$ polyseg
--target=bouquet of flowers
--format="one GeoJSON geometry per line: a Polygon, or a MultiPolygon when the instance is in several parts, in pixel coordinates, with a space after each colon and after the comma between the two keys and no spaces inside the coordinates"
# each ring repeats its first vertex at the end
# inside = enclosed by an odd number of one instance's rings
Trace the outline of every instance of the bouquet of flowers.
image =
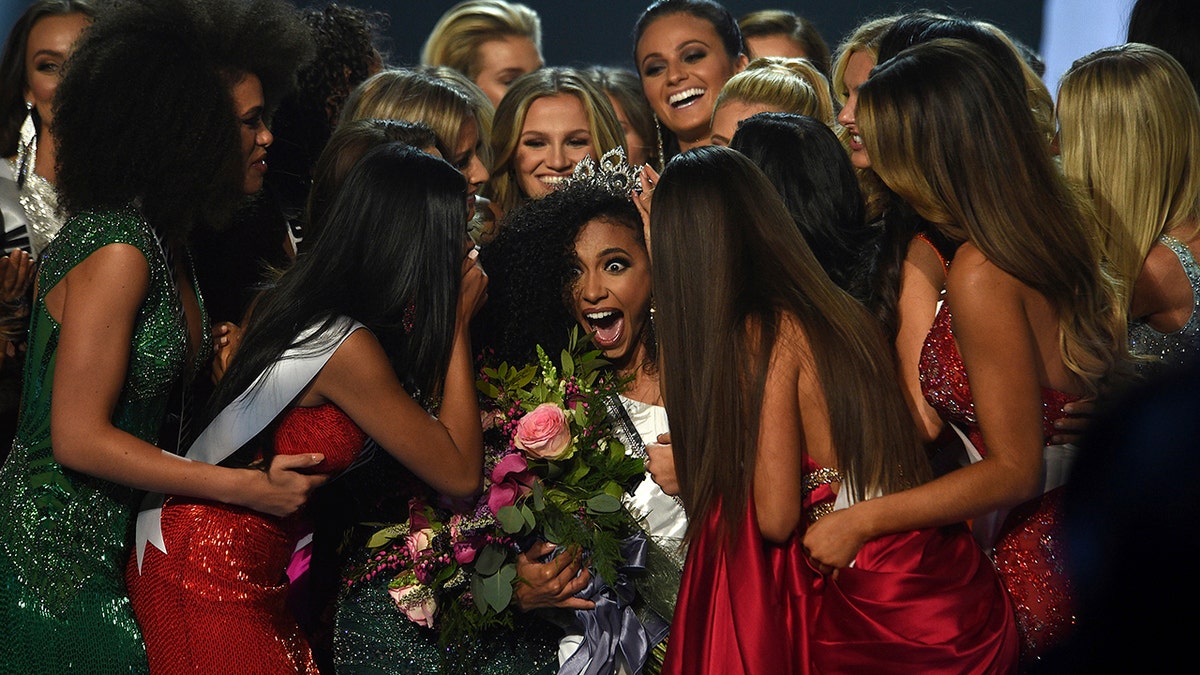
{"type": "Polygon", "coordinates": [[[517,555],[539,538],[564,547],[576,546],[588,552],[591,567],[600,578],[614,581],[623,562],[622,542],[640,530],[620,498],[644,477],[643,460],[626,455],[625,447],[612,435],[604,401],[624,384],[613,376],[588,338],[575,328],[556,365],[539,346],[537,362],[517,368],[504,363],[484,370],[476,385],[485,399],[485,491],[473,505],[418,498],[409,502],[409,520],[386,527],[373,534],[367,545],[374,554],[348,578],[350,585],[382,575],[390,576],[389,591],[398,609],[416,624],[439,630],[442,646],[464,645],[488,628],[512,625],[512,599],[517,555]]]}

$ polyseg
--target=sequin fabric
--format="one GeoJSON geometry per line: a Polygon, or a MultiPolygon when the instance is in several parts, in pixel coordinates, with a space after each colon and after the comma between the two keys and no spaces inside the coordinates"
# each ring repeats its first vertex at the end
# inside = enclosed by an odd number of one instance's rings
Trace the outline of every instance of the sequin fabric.
{"type": "Polygon", "coordinates": [[[1178,330],[1167,333],[1159,332],[1145,322],[1132,322],[1129,327],[1129,340],[1130,350],[1133,354],[1157,357],[1156,360],[1138,366],[1147,376],[1165,368],[1179,368],[1193,361],[1200,352],[1200,267],[1186,244],[1168,235],[1163,235],[1158,242],[1168,247],[1178,258],[1190,283],[1194,302],[1192,312],[1187,322],[1178,330]]]}
{"type": "Polygon", "coordinates": [[[458,675],[465,673],[480,675],[552,675],[558,671],[557,646],[563,630],[540,618],[537,613],[517,615],[512,630],[496,630],[484,634],[463,653],[450,654],[439,647],[437,631],[416,625],[395,607],[387,592],[388,577],[381,575],[374,579],[354,586],[339,598],[334,641],[336,672],[340,675],[458,675]]]}
{"type": "Polygon", "coordinates": [[[842,476],[837,470],[821,466],[812,461],[809,457],[805,456],[803,461],[802,488],[802,504],[809,524],[814,523],[822,517],[833,511],[836,495],[831,486],[842,481],[842,476]]]}
{"type": "MultiPolygon", "coordinates": [[[[69,271],[97,249],[119,242],[137,247],[148,261],[150,278],[147,296],[135,317],[128,369],[112,418],[115,426],[151,443],[156,441],[173,383],[183,371],[188,350],[183,308],[152,230],[134,207],[110,211],[82,213],[70,219],[42,256],[25,363],[21,413],[12,452],[0,471],[0,622],[6,639],[0,640],[0,672],[41,673],[77,672],[122,673],[147,671],[143,643],[126,595],[123,575],[130,542],[135,495],[130,489],[67,469],[54,460],[50,432],[52,386],[59,326],[46,309],[45,296],[69,271]]],[[[195,364],[208,357],[206,350],[199,350],[195,364]]]]}
{"type": "MultiPolygon", "coordinates": [[[[226,504],[169,496],[162,510],[162,530],[167,553],[148,547],[140,574],[134,557],[128,563],[127,577],[133,609],[143,629],[151,670],[157,675],[204,673],[317,673],[311,650],[288,605],[287,567],[303,525],[298,518],[283,519],[226,504]]],[[[314,471],[322,473],[338,473],[354,462],[366,439],[364,432],[333,403],[310,408],[292,408],[283,415],[273,439],[276,454],[322,453],[326,458],[314,471]]]]}
{"type": "Polygon", "coordinates": [[[42,252],[63,226],[64,216],[58,207],[57,189],[41,175],[34,172],[34,159],[36,155],[36,144],[31,148],[19,143],[17,157],[11,164],[19,186],[18,198],[28,220],[30,246],[32,253],[36,256],[42,252]]]}
{"type": "MultiPolygon", "coordinates": [[[[1062,641],[1075,621],[1071,590],[1063,557],[1064,545],[1060,487],[1014,508],[1006,520],[992,557],[1013,602],[1021,644],[1021,661],[1028,664],[1062,641]]],[[[923,347],[920,362],[920,377],[925,398],[943,419],[961,423],[966,427],[970,440],[986,459],[987,453],[976,417],[967,376],[953,336],[949,304],[943,303],[923,347]]],[[[1042,388],[1043,440],[1048,445],[1054,432],[1053,422],[1063,416],[1062,406],[1078,397],[1053,390],[1042,388]]]]}

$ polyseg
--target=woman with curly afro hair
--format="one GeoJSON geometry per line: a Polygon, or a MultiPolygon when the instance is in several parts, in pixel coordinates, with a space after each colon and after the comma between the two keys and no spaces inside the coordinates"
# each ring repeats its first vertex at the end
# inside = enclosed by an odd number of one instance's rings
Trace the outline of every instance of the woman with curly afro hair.
{"type": "MultiPolygon", "coordinates": [[[[626,506],[643,522],[647,533],[681,564],[688,521],[681,503],[672,496],[677,490],[670,445],[658,445],[659,435],[669,432],[660,386],[652,312],[651,265],[640,213],[628,195],[605,181],[575,178],[543,198],[519,205],[503,222],[500,236],[481,252],[481,262],[489,272],[489,300],[476,322],[477,342],[491,350],[484,358],[522,364],[536,359],[536,345],[553,355],[566,347],[571,327],[577,325],[587,333],[618,376],[629,381],[609,410],[630,452],[647,459],[647,476],[626,499],[626,506]]],[[[548,608],[588,609],[592,602],[573,596],[590,581],[576,553],[565,566],[560,557],[548,563],[536,562],[554,549],[553,544],[538,543],[519,557],[517,574],[527,582],[514,588],[516,600],[523,609],[548,608]]],[[[614,657],[579,649],[583,639],[581,627],[569,627],[559,644],[558,657],[565,671],[614,657]]]]}
{"type": "Polygon", "coordinates": [[[185,248],[189,231],[199,222],[224,223],[243,194],[260,189],[266,165],[261,160],[272,137],[262,122],[312,50],[294,8],[280,0],[128,0],[103,13],[79,41],[56,94],[54,116],[61,204],[71,216],[43,254],[32,305],[27,365],[17,436],[0,474],[0,614],[7,638],[0,647],[0,663],[17,672],[146,672],[144,644],[128,600],[123,577],[137,495],[144,490],[222,501],[280,516],[296,511],[322,478],[298,473],[322,460],[319,455],[280,457],[266,470],[225,468],[169,456],[156,447],[168,409],[181,405],[171,391],[205,365],[210,349],[206,316],[185,248]]]}

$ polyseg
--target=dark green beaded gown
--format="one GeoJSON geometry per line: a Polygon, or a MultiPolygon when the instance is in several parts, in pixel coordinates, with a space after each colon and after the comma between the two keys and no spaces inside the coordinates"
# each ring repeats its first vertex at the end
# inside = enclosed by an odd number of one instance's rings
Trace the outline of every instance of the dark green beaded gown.
{"type": "MultiPolygon", "coordinates": [[[[136,246],[148,260],[150,275],[149,291],[136,317],[126,378],[112,417],[114,426],[155,444],[174,385],[184,371],[188,351],[186,318],[155,234],[134,207],[110,211],[82,213],[70,219],[41,258],[37,292],[32,308],[20,414],[12,451],[0,473],[0,673],[146,673],[145,649],[125,590],[124,571],[131,544],[133,515],[138,495],[131,489],[70,470],[54,460],[50,434],[50,410],[59,326],[46,309],[45,296],[75,266],[104,245],[120,243],[136,246]]],[[[202,349],[197,362],[207,356],[202,349]]]]}

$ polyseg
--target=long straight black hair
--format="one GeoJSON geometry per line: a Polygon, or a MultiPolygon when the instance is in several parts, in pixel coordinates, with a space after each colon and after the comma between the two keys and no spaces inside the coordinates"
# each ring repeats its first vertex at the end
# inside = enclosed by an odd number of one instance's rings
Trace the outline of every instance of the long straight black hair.
{"type": "Polygon", "coordinates": [[[316,348],[315,339],[300,334],[315,323],[327,326],[340,315],[362,322],[379,340],[404,385],[430,395],[440,389],[451,351],[466,229],[466,184],[462,174],[442,160],[399,143],[387,143],[366,153],[350,172],[329,209],[319,237],[302,251],[294,264],[258,300],[247,323],[241,346],[210,402],[210,415],[215,415],[244,391],[289,348],[316,348]]]}

